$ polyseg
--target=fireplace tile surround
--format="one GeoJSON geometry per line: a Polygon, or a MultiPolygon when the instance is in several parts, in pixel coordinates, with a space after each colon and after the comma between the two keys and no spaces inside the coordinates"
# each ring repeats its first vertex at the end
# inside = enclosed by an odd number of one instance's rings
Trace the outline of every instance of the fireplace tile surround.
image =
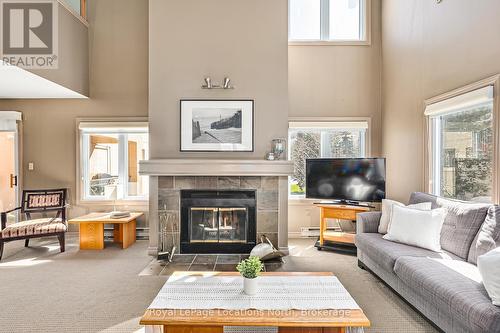
{"type": "Polygon", "coordinates": [[[265,234],[274,244],[278,245],[279,201],[279,178],[271,176],[267,177],[254,176],[158,176],[158,212],[160,219],[160,233],[162,228],[166,228],[165,238],[167,241],[167,248],[170,249],[174,245],[180,250],[180,196],[181,190],[255,190],[257,199],[257,239],[260,239],[261,235],[265,234]],[[163,215],[165,223],[161,223],[163,215]],[[175,245],[171,240],[175,238],[175,245]]]}
{"type": "Polygon", "coordinates": [[[139,162],[139,175],[149,176],[149,190],[150,194],[149,207],[149,244],[148,253],[155,257],[161,249],[162,238],[166,248],[169,252],[173,244],[177,247],[176,254],[179,254],[180,236],[180,209],[181,203],[180,196],[181,190],[255,190],[256,194],[257,243],[262,234],[266,234],[281,251],[288,253],[288,176],[293,173],[293,162],[281,160],[275,161],[240,159],[192,159],[152,159],[139,162]]]}

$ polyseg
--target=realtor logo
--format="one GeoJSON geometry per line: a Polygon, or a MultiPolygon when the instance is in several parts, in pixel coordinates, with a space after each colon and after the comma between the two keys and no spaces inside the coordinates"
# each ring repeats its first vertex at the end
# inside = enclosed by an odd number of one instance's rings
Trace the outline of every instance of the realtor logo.
{"type": "Polygon", "coordinates": [[[1,36],[1,58],[4,63],[25,68],[36,68],[53,69],[57,68],[57,27],[57,1],[49,0],[31,0],[26,1],[12,0],[0,0],[1,36]]]}

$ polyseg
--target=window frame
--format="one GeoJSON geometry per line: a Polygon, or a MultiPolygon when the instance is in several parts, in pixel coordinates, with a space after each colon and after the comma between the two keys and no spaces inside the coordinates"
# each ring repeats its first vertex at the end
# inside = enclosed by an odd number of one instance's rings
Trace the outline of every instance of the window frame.
{"type": "MultiPolygon", "coordinates": [[[[148,124],[148,117],[125,117],[121,118],[76,118],[76,150],[77,154],[76,163],[76,188],[77,190],[76,201],[78,205],[100,205],[104,206],[119,205],[142,206],[146,205],[149,201],[149,193],[145,196],[129,196],[115,200],[110,200],[99,198],[90,198],[85,196],[85,190],[88,180],[86,173],[89,169],[85,166],[88,165],[88,159],[82,159],[82,156],[86,156],[84,146],[82,140],[83,135],[79,125],[82,123],[107,123],[111,126],[116,126],[117,123],[131,123],[136,122],[148,124]]],[[[124,173],[120,172],[124,165],[128,165],[126,150],[127,148],[122,139],[118,141],[119,158],[119,171],[120,183],[124,184],[124,173]]],[[[129,133],[123,133],[118,136],[125,136],[129,133]]],[[[122,191],[121,187],[117,187],[117,191],[122,191]]],[[[148,133],[149,136],[149,128],[148,133]]]]}
{"type": "Polygon", "coordinates": [[[76,18],[83,24],[88,28],[89,26],[88,20],[87,16],[88,12],[87,0],[80,0],[80,10],[78,10],[71,5],[70,3],[65,0],[57,0],[58,3],[76,18]]]}
{"type": "Polygon", "coordinates": [[[436,179],[434,172],[435,149],[432,146],[440,142],[436,139],[433,134],[435,130],[432,119],[432,115],[427,115],[426,111],[433,105],[489,86],[493,86],[493,120],[492,124],[493,130],[492,192],[492,203],[497,204],[500,202],[500,177],[499,173],[500,169],[500,153],[497,151],[500,146],[500,121],[499,117],[500,101],[500,74],[498,74],[473,83],[425,100],[423,104],[424,126],[423,145],[424,143],[423,156],[423,187],[426,192],[431,193],[435,193],[436,179]]]}
{"type": "MultiPolygon", "coordinates": [[[[363,123],[363,122],[367,124],[364,139],[364,151],[365,149],[364,156],[368,158],[372,156],[371,149],[371,132],[372,126],[371,121],[372,121],[371,117],[290,117],[288,120],[288,142],[289,140],[287,155],[287,159],[290,160],[290,155],[291,153],[289,137],[290,123],[301,123],[299,122],[308,123],[357,123],[355,122],[363,123]]],[[[317,199],[306,198],[305,195],[296,195],[294,196],[290,195],[290,184],[291,176],[288,176],[287,190],[289,203],[296,205],[300,205],[304,204],[308,205],[317,199]]]]}
{"type": "Polygon", "coordinates": [[[365,46],[371,45],[371,0],[360,0],[361,11],[360,24],[361,38],[358,40],[335,40],[323,39],[325,34],[329,35],[329,0],[320,0],[321,4],[320,6],[321,10],[320,15],[321,19],[320,26],[321,35],[319,40],[294,40],[290,39],[290,4],[288,1],[288,45],[291,46],[365,46]]]}

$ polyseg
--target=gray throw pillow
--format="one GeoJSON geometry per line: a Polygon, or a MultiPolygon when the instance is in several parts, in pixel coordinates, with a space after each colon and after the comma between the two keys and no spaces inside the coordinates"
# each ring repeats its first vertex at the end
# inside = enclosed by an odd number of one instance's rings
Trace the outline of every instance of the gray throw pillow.
{"type": "Polygon", "coordinates": [[[470,248],[472,243],[483,223],[486,217],[488,210],[491,206],[490,204],[476,203],[462,201],[439,197],[424,193],[416,192],[411,195],[410,203],[413,204],[425,201],[433,203],[433,208],[443,207],[447,210],[447,214],[443,226],[441,233],[441,245],[442,249],[452,253],[460,257],[466,261],[468,257],[470,248]]]}
{"type": "Polygon", "coordinates": [[[481,255],[485,254],[494,249],[500,246],[500,206],[494,205],[489,208],[486,218],[474,240],[471,246],[468,258],[468,262],[475,264],[477,264],[477,258],[481,255]]]}

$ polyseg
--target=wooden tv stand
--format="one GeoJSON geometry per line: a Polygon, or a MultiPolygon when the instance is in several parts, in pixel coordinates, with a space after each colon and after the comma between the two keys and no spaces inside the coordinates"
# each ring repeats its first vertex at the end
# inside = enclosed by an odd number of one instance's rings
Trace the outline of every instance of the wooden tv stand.
{"type": "Polygon", "coordinates": [[[320,208],[320,236],[318,241],[315,246],[316,246],[318,250],[327,249],[335,250],[352,253],[356,253],[356,248],[354,244],[355,236],[355,232],[333,231],[327,231],[327,219],[329,218],[353,221],[356,221],[356,216],[358,213],[370,211],[370,207],[362,206],[327,204],[318,203],[314,205],[320,208]]]}

